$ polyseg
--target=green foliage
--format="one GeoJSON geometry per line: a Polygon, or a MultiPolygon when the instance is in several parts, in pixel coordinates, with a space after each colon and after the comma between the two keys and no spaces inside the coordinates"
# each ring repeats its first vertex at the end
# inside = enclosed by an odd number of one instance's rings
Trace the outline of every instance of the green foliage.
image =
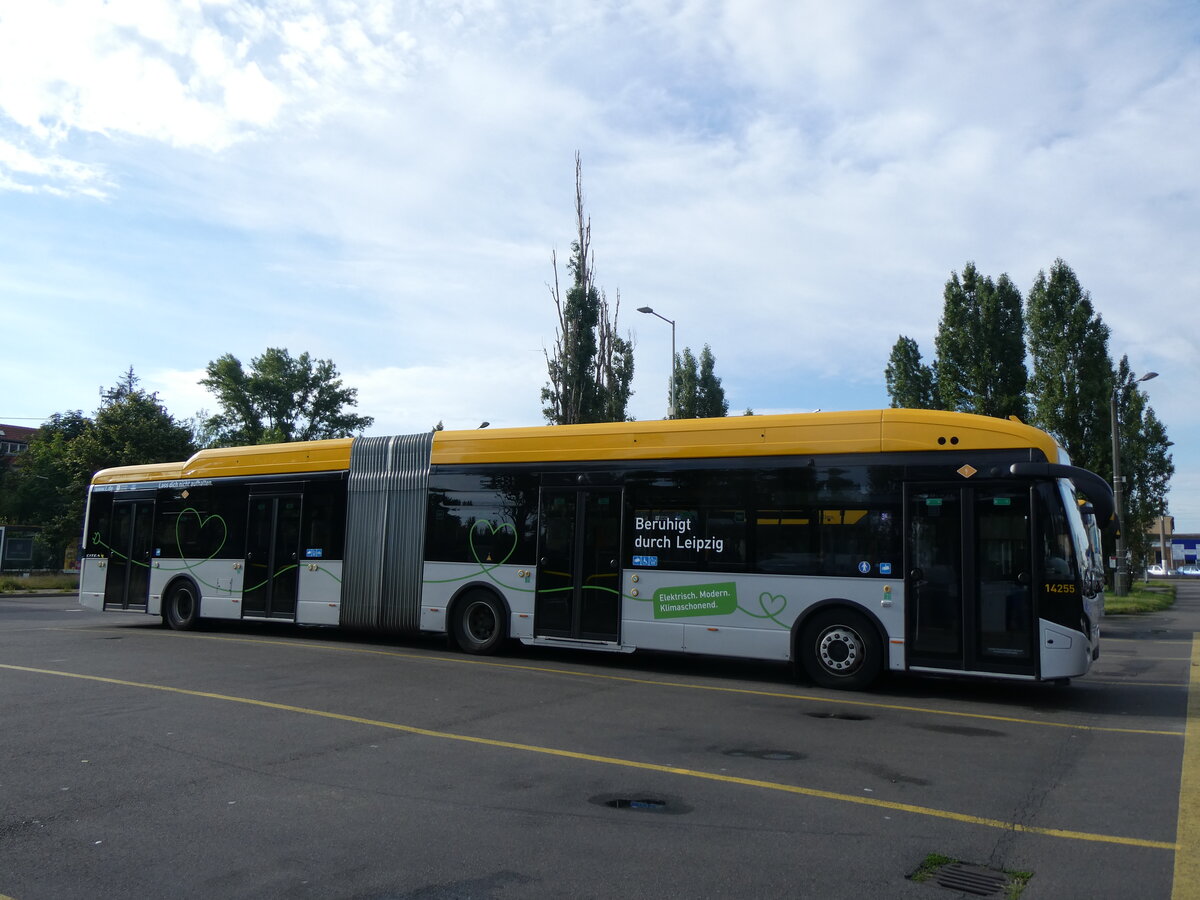
{"type": "Polygon", "coordinates": [[[1026,417],[1058,440],[1074,463],[1112,481],[1112,431],[1110,406],[1114,388],[1121,434],[1121,455],[1126,494],[1124,534],[1132,550],[1135,568],[1147,555],[1145,531],[1157,516],[1166,514],[1166,492],[1174,470],[1165,427],[1146,403],[1125,358],[1115,372],[1108,351],[1109,331],[1069,266],[1058,258],[1048,274],[1039,272],[1022,309],[1020,293],[1005,274],[993,282],[968,263],[961,278],[954,272],[945,285],[943,314],[937,337],[937,357],[932,366],[923,365],[917,343],[902,335],[893,348],[884,376],[893,407],[952,409],[989,415],[1026,417]],[[1027,352],[1033,368],[1027,373],[1023,362],[1027,352]]]}
{"type": "Polygon", "coordinates": [[[672,397],[673,403],[672,418],[686,419],[697,417],[698,375],[697,360],[690,349],[685,347],[682,353],[676,355],[673,376],[674,380],[672,397]]]}
{"type": "Polygon", "coordinates": [[[702,418],[724,417],[728,415],[729,406],[720,378],[715,375],[715,359],[707,343],[701,351],[697,391],[697,417],[702,418]]]}
{"type": "Polygon", "coordinates": [[[1105,597],[1105,615],[1135,615],[1159,612],[1171,608],[1176,600],[1176,588],[1174,584],[1164,581],[1154,581],[1140,585],[1134,582],[1127,595],[1119,597],[1109,593],[1105,597]]]}
{"type": "Polygon", "coordinates": [[[207,365],[207,377],[198,382],[214,394],[221,411],[203,421],[202,442],[210,446],[230,446],[297,441],[351,436],[370,426],[375,419],[351,413],[348,408],[357,406],[357,389],[344,387],[334,364],[329,360],[313,360],[306,351],[294,359],[285,348],[269,348],[263,355],[253,358],[248,372],[236,357],[228,353],[207,365]]]}
{"type": "MultiPolygon", "coordinates": [[[[79,580],[78,575],[57,574],[53,575],[32,575],[28,577],[0,576],[0,593],[15,593],[39,591],[53,591],[65,593],[77,593],[79,580]]],[[[59,559],[56,565],[61,565],[63,560],[59,559]]]]}
{"type": "Polygon", "coordinates": [[[544,417],[553,425],[626,420],[634,367],[632,340],[618,335],[617,328],[620,300],[619,291],[611,311],[606,294],[595,285],[593,275],[594,259],[590,250],[590,219],[584,216],[580,155],[576,153],[576,202],[577,236],[571,245],[572,255],[566,266],[573,282],[564,296],[560,289],[556,253],[552,253],[554,283],[550,290],[558,315],[554,355],[546,353],[549,382],[541,391],[544,417]]]}
{"type": "Polygon", "coordinates": [[[1174,467],[1169,450],[1173,443],[1167,439],[1165,427],[1148,404],[1146,396],[1138,387],[1127,357],[1122,357],[1116,373],[1116,400],[1120,435],[1121,469],[1124,480],[1124,519],[1122,530],[1133,560],[1133,571],[1141,570],[1149,556],[1151,541],[1147,533],[1158,516],[1165,515],[1165,498],[1174,467]]]}
{"type": "Polygon", "coordinates": [[[939,409],[933,366],[924,365],[917,342],[906,336],[901,335],[893,347],[885,372],[886,385],[892,408],[923,409],[939,409]]]}
{"type": "Polygon", "coordinates": [[[702,418],[723,417],[728,415],[728,404],[720,378],[715,375],[715,358],[708,344],[703,347],[698,361],[689,348],[684,348],[682,354],[677,354],[674,369],[674,418],[702,418]]]}
{"type": "Polygon", "coordinates": [[[1040,271],[1027,297],[1028,350],[1033,362],[1029,388],[1033,402],[1032,423],[1054,435],[1070,456],[1072,462],[1111,480],[1111,430],[1108,404],[1113,385],[1112,365],[1108,349],[1109,329],[1094,310],[1088,293],[1083,291],[1074,272],[1060,258],[1052,265],[1049,277],[1040,271]]]}
{"type": "Polygon", "coordinates": [[[936,339],[937,358],[934,367],[940,408],[998,417],[1016,416],[1025,420],[1027,374],[1024,361],[1024,324],[1020,292],[1005,274],[996,281],[979,274],[973,263],[967,262],[961,278],[953,271],[945,286],[943,314],[936,339]]]}

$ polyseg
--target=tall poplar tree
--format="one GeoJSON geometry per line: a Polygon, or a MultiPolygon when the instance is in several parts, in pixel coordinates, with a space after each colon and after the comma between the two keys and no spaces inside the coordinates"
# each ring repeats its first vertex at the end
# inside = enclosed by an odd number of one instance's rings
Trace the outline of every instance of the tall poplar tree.
{"type": "Polygon", "coordinates": [[[1024,321],[1020,291],[1004,273],[995,281],[979,273],[971,261],[964,267],[961,280],[955,271],[945,285],[943,313],[936,339],[937,358],[934,366],[939,405],[945,409],[998,417],[1016,416],[1023,420],[1027,417],[1026,390],[1028,377],[1024,360],[1024,321]]]}
{"type": "Polygon", "coordinates": [[[708,344],[703,347],[698,361],[689,348],[684,348],[681,354],[677,354],[675,362],[674,383],[675,418],[701,418],[724,417],[728,415],[728,403],[720,378],[715,375],[715,358],[708,344]]]}
{"type": "Polygon", "coordinates": [[[1041,270],[1028,294],[1026,305],[1028,349],[1033,364],[1028,388],[1032,401],[1032,423],[1054,435],[1070,456],[1073,463],[1111,480],[1111,432],[1109,405],[1113,384],[1113,368],[1108,348],[1110,330],[1095,311],[1088,293],[1083,290],[1073,270],[1061,259],[1056,259],[1048,276],[1041,270]]]}
{"type": "Polygon", "coordinates": [[[556,253],[552,251],[554,282],[550,290],[558,315],[554,354],[546,353],[549,382],[542,390],[543,414],[552,425],[626,420],[633,373],[632,339],[618,335],[619,291],[611,310],[605,293],[594,282],[594,259],[590,247],[591,218],[584,215],[580,154],[576,152],[576,203],[577,233],[567,267],[573,281],[564,295],[560,288],[556,253]]]}
{"type": "Polygon", "coordinates": [[[893,347],[885,372],[886,385],[892,408],[925,409],[940,409],[933,367],[923,363],[920,350],[916,341],[902,334],[893,347]]]}
{"type": "Polygon", "coordinates": [[[1174,467],[1169,450],[1173,443],[1167,439],[1165,427],[1148,404],[1146,395],[1138,386],[1127,357],[1122,357],[1115,374],[1117,410],[1119,425],[1122,475],[1124,479],[1124,519],[1122,530],[1138,571],[1147,558],[1150,542],[1147,534],[1157,517],[1166,513],[1165,500],[1174,467]]]}
{"type": "Polygon", "coordinates": [[[697,389],[697,417],[704,418],[723,417],[727,416],[729,407],[720,378],[715,375],[715,358],[707,343],[702,350],[699,361],[699,371],[697,389]]]}
{"type": "Polygon", "coordinates": [[[685,347],[681,353],[676,355],[674,371],[674,382],[671,396],[673,403],[672,417],[679,419],[697,418],[698,363],[690,348],[685,347]]]}

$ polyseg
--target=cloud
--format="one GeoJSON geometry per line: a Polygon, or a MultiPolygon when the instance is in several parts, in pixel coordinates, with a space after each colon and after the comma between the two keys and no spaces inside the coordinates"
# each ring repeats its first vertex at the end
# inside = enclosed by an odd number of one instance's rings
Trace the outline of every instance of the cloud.
{"type": "Polygon", "coordinates": [[[103,167],[71,160],[56,154],[37,154],[0,137],[0,191],[8,190],[29,193],[40,190],[59,195],[80,195],[104,200],[111,185],[103,167]]]}
{"type": "MultiPolygon", "coordinates": [[[[1200,142],[1200,19],[1187,4],[1046,3],[1034,5],[908,4],[690,0],[668,3],[388,3],[369,0],[240,0],[104,4],[80,0],[9,4],[0,15],[0,189],[10,193],[0,219],[16,237],[0,254],[5,280],[27,307],[63,305],[94,346],[81,381],[107,383],[132,359],[141,372],[193,372],[226,351],[247,359],[274,345],[335,360],[383,430],[423,430],[437,421],[538,423],[545,345],[553,340],[554,314],[546,290],[552,248],[565,260],[573,235],[573,153],[581,151],[598,278],[638,340],[633,413],[643,419],[663,413],[671,335],[633,310],[647,304],[677,321],[678,347],[711,345],[734,408],[833,408],[879,404],[886,356],[899,333],[918,339],[929,359],[946,277],[969,261],[1024,288],[1059,256],[1074,268],[1113,331],[1113,354],[1163,372],[1153,395],[1174,436],[1197,419],[1185,385],[1197,380],[1200,348],[1190,328],[1200,277],[1191,258],[1200,238],[1195,148],[1200,142]]],[[[207,400],[175,384],[184,416],[207,400]]]]}
{"type": "MultiPolygon", "coordinates": [[[[216,153],[278,126],[287,111],[300,120],[314,123],[343,102],[339,92],[362,84],[394,88],[405,69],[396,56],[413,48],[408,35],[383,33],[389,18],[380,4],[362,3],[304,10],[289,3],[191,2],[182,4],[161,0],[143,0],[137,3],[101,3],[94,0],[51,0],[41,3],[10,4],[0,15],[0,113],[25,136],[27,154],[50,154],[74,134],[123,136],[216,153]],[[374,29],[364,29],[357,16],[361,11],[374,29]]],[[[37,188],[37,178],[9,185],[10,189],[37,188]]],[[[45,174],[26,166],[26,176],[45,174]]]]}

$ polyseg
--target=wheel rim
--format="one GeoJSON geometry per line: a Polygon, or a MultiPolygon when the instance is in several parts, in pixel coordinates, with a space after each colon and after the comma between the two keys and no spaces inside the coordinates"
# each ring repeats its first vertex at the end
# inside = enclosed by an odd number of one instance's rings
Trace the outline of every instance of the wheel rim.
{"type": "Polygon", "coordinates": [[[866,654],[866,646],[858,632],[851,628],[843,625],[834,625],[822,631],[817,642],[817,656],[823,668],[832,674],[843,676],[850,675],[862,667],[866,654]]]}
{"type": "Polygon", "coordinates": [[[483,601],[477,601],[470,604],[465,614],[464,621],[467,633],[470,639],[480,644],[485,644],[492,640],[497,631],[498,623],[495,612],[491,605],[483,601]]]}
{"type": "Polygon", "coordinates": [[[175,592],[174,605],[174,615],[177,620],[183,621],[189,618],[192,614],[194,604],[191,592],[185,589],[180,589],[175,592]]]}

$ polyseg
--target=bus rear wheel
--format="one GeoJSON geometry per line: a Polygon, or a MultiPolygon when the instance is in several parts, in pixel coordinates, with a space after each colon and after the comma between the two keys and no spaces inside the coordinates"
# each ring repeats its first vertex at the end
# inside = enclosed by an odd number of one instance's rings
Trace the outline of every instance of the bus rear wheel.
{"type": "Polygon", "coordinates": [[[805,625],[801,636],[800,655],[804,669],[813,682],[825,688],[857,690],[865,689],[877,679],[882,667],[882,644],[875,626],[860,614],[846,609],[831,609],[818,612],[805,625]]]}
{"type": "Polygon", "coordinates": [[[454,608],[453,635],[459,647],[466,652],[474,654],[488,654],[496,652],[507,638],[506,614],[504,606],[495,595],[487,591],[477,590],[467,594],[454,608]]]}
{"type": "Polygon", "coordinates": [[[169,588],[163,600],[163,615],[164,623],[174,630],[187,630],[194,627],[198,619],[198,595],[193,584],[185,580],[174,584],[169,588]]]}

